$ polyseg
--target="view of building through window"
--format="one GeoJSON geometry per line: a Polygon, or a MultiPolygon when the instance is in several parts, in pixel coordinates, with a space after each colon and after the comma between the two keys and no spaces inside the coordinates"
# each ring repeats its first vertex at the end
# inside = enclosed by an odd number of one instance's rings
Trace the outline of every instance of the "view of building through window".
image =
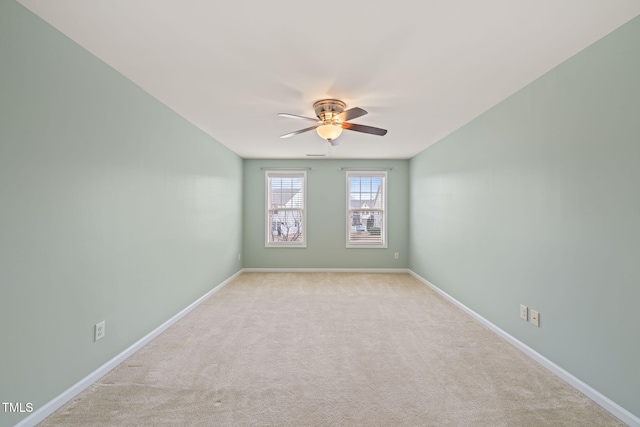
{"type": "Polygon", "coordinates": [[[361,245],[376,246],[384,246],[386,242],[386,220],[385,216],[386,198],[386,172],[347,172],[348,190],[348,211],[347,215],[348,231],[347,245],[356,247],[361,245]]]}
{"type": "Polygon", "coordinates": [[[271,172],[267,171],[267,215],[268,219],[267,230],[267,245],[280,246],[300,246],[305,244],[305,188],[306,172],[271,172]]]}

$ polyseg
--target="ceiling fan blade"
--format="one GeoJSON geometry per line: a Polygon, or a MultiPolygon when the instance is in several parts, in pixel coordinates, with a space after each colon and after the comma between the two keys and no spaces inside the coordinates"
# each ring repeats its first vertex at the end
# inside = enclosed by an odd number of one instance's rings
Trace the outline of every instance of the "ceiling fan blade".
{"type": "Polygon", "coordinates": [[[321,125],[316,125],[314,126],[296,131],[285,134],[280,136],[280,138],[287,138],[306,132],[315,129],[321,125]]]}
{"type": "Polygon", "coordinates": [[[370,126],[348,123],[342,123],[342,128],[344,129],[376,135],[383,136],[387,133],[387,130],[370,126]]]}
{"type": "Polygon", "coordinates": [[[286,113],[278,113],[278,116],[290,118],[305,120],[310,121],[319,122],[321,121],[316,118],[311,118],[297,115],[286,113]]]}
{"type": "Polygon", "coordinates": [[[363,116],[369,113],[365,110],[357,107],[355,107],[344,111],[338,115],[337,114],[337,119],[342,122],[343,122],[363,116]]]}

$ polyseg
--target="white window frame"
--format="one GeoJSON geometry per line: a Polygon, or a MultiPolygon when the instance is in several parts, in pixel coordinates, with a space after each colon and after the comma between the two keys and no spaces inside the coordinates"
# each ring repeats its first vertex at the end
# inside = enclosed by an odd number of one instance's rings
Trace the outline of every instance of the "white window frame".
{"type": "Polygon", "coordinates": [[[265,247],[270,248],[307,248],[307,228],[306,224],[307,220],[306,210],[307,204],[307,170],[265,170],[265,198],[266,202],[265,219],[265,247]],[[302,208],[283,207],[273,208],[271,198],[271,178],[278,177],[301,177],[303,181],[302,184],[302,208]],[[272,236],[273,230],[272,221],[274,211],[300,211],[301,221],[300,231],[302,239],[299,241],[273,241],[272,236]]]}
{"type": "Polygon", "coordinates": [[[382,249],[387,248],[387,238],[388,218],[387,201],[388,193],[387,189],[388,185],[388,172],[376,170],[364,171],[352,171],[346,170],[346,248],[375,249],[382,249]],[[351,190],[350,177],[382,177],[382,202],[379,208],[370,207],[365,210],[369,212],[373,211],[380,212],[381,216],[381,242],[358,242],[351,239],[352,226],[351,216],[352,212],[361,211],[365,209],[351,208],[351,190]]]}

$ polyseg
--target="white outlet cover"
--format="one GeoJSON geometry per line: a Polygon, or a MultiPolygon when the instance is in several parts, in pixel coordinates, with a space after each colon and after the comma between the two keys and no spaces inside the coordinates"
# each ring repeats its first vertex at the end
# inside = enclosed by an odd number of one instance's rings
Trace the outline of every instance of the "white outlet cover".
{"type": "Polygon", "coordinates": [[[528,307],[522,304],[520,306],[520,315],[521,319],[526,320],[524,321],[528,320],[528,307]]]}
{"type": "Polygon", "coordinates": [[[97,341],[105,337],[105,321],[101,321],[95,325],[95,333],[94,340],[97,341]]]}

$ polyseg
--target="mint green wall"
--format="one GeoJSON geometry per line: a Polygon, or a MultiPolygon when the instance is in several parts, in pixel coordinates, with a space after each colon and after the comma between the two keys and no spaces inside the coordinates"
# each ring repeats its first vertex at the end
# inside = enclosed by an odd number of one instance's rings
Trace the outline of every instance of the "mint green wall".
{"type": "MultiPolygon", "coordinates": [[[[0,401],[32,402],[36,410],[241,268],[236,255],[243,251],[244,267],[410,268],[635,414],[640,416],[640,346],[638,337],[640,289],[640,189],[639,113],[640,109],[640,19],[632,21],[412,160],[242,160],[12,0],[0,0],[0,328],[0,401]],[[340,166],[395,167],[389,174],[389,248],[363,250],[345,249],[345,178],[340,166]],[[313,167],[308,176],[308,247],[304,249],[265,249],[264,244],[264,174],[260,166],[313,167]],[[542,328],[535,328],[517,317],[520,302],[540,311],[542,328]],[[93,343],[93,325],[105,319],[107,338],[93,343]]],[[[14,425],[22,416],[0,412],[0,425],[14,425]]]]}
{"type": "MultiPolygon", "coordinates": [[[[15,2],[0,0],[0,329],[0,402],[32,402],[36,410],[129,346],[240,269],[242,202],[242,160],[15,2]],[[105,319],[106,338],[93,343],[93,324],[105,319]]],[[[21,417],[0,411],[0,425],[14,425],[21,417]]]]}
{"type": "Polygon", "coordinates": [[[244,268],[408,268],[408,250],[409,160],[336,160],[325,159],[321,160],[244,160],[244,268]],[[346,249],[346,173],[340,167],[393,167],[388,176],[388,249],[346,249]],[[307,212],[308,240],[306,248],[265,248],[265,173],[260,167],[312,167],[308,172],[307,195],[308,208],[307,212]],[[397,260],[393,258],[396,251],[401,257],[397,260]]]}
{"type": "Polygon", "coordinates": [[[410,268],[466,305],[636,415],[640,416],[640,145],[640,17],[627,24],[569,60],[411,160],[410,268]],[[519,303],[540,311],[540,329],[519,319],[519,303]]]}

